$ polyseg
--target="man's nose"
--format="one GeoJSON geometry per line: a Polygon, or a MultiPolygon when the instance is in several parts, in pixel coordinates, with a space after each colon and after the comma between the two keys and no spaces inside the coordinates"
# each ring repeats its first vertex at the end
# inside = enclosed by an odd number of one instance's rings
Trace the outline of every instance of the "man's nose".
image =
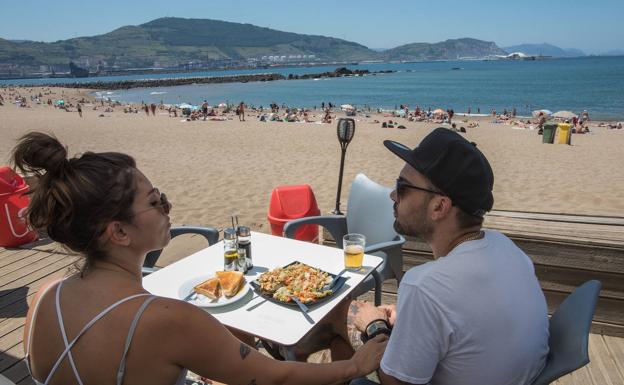
{"type": "Polygon", "coordinates": [[[392,199],[394,202],[398,202],[397,197],[396,189],[393,189],[390,194],[391,201],[392,199]]]}

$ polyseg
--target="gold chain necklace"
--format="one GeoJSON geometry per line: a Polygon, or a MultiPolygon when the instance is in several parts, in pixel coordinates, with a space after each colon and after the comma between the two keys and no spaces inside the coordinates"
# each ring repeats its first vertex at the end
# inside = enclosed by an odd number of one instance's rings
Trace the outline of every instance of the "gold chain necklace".
{"type": "Polygon", "coordinates": [[[480,230],[481,231],[473,232],[475,233],[470,233],[457,241],[450,247],[449,252],[451,251],[462,243],[474,240],[480,239],[484,237],[484,232],[480,230]]]}

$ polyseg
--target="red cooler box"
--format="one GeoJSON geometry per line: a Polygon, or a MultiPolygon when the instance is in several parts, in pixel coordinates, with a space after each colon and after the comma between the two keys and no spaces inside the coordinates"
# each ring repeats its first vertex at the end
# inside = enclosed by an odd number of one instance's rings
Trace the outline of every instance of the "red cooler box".
{"type": "MultiPolygon", "coordinates": [[[[284,227],[286,223],[292,220],[312,216],[318,216],[320,213],[313,191],[309,185],[287,185],[276,187],[272,192],[268,215],[268,219],[271,226],[272,235],[282,236],[284,227]]],[[[305,241],[318,242],[319,236],[319,230],[317,225],[305,225],[298,228],[295,235],[296,239],[305,241]]]]}
{"type": "Polygon", "coordinates": [[[29,228],[26,223],[24,216],[24,212],[29,203],[29,197],[23,194],[28,192],[29,188],[21,176],[17,175],[10,167],[0,167],[0,247],[13,247],[37,240],[38,236],[36,232],[29,228]]]}

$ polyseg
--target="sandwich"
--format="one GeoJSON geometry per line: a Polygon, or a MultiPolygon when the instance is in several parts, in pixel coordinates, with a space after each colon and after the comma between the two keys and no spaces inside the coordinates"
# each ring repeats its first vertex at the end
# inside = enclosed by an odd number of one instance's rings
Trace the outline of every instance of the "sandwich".
{"type": "Polygon", "coordinates": [[[222,294],[221,284],[219,279],[215,277],[207,280],[199,284],[194,287],[194,291],[199,294],[201,294],[213,300],[217,300],[222,294]]]}
{"type": "Polygon", "coordinates": [[[236,271],[217,271],[216,274],[220,284],[223,293],[227,298],[232,297],[238,293],[240,289],[244,286],[245,280],[242,272],[236,271]]]}

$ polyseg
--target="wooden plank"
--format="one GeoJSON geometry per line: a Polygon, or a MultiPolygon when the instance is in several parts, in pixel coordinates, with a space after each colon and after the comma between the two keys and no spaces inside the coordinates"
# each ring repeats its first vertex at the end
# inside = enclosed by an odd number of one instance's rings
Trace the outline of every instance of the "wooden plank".
{"type": "Polygon", "coordinates": [[[601,337],[609,353],[614,360],[615,364],[620,376],[623,380],[624,384],[624,338],[620,338],[611,336],[606,336],[602,335],[601,337]]]}
{"type": "Polygon", "coordinates": [[[0,348],[4,350],[0,356],[0,372],[6,370],[11,367],[24,358],[24,353],[21,342],[16,344],[12,346],[5,345],[0,342],[0,348]]]}
{"type": "Polygon", "coordinates": [[[594,383],[589,373],[587,366],[581,368],[558,379],[553,383],[560,385],[600,385],[594,383]]]}
{"type": "Polygon", "coordinates": [[[487,217],[493,216],[498,217],[519,218],[523,219],[536,220],[563,222],[587,224],[585,223],[604,225],[624,226],[624,217],[612,216],[591,216],[579,214],[561,214],[537,212],[527,212],[507,210],[492,210],[487,215],[487,217]]]}
{"type": "Polygon", "coordinates": [[[617,369],[613,358],[609,353],[600,335],[590,334],[589,339],[589,347],[591,354],[591,359],[589,368],[593,378],[596,379],[601,378],[599,383],[611,385],[620,385],[624,382],[624,378],[622,378],[617,369]]]}
{"type": "Polygon", "coordinates": [[[34,263],[45,258],[55,255],[54,254],[35,251],[31,251],[30,250],[31,254],[24,255],[12,262],[0,267],[0,278],[5,276],[18,270],[25,267],[30,266],[34,263]]]}
{"type": "Polygon", "coordinates": [[[43,264],[28,274],[17,276],[16,274],[15,280],[3,284],[0,288],[2,291],[1,295],[7,295],[13,289],[17,289],[27,285],[59,269],[70,266],[75,261],[76,257],[70,257],[64,256],[60,259],[55,261],[51,259],[50,264],[46,265],[43,264]]]}
{"type": "Polygon", "coordinates": [[[0,268],[1,268],[25,257],[39,252],[35,250],[31,250],[17,249],[10,252],[0,255],[0,268]]]}
{"type": "Polygon", "coordinates": [[[0,291],[0,309],[23,300],[25,296],[24,289],[25,288],[29,295],[37,290],[49,280],[62,277],[67,273],[68,269],[74,262],[67,264],[67,260],[65,263],[59,263],[44,270],[40,270],[30,275],[31,282],[24,283],[22,287],[12,290],[6,290],[0,291]]]}
{"type": "Polygon", "coordinates": [[[71,258],[64,255],[54,254],[49,254],[40,260],[38,260],[29,265],[12,272],[3,276],[0,276],[0,289],[4,289],[8,285],[27,276],[32,273],[45,268],[56,262],[71,258]]]}
{"type": "Polygon", "coordinates": [[[4,352],[10,350],[16,346],[20,345],[20,353],[14,356],[20,359],[24,357],[23,349],[22,351],[21,346],[23,339],[24,327],[23,325],[4,336],[0,337],[0,349],[4,352]]]}
{"type": "Polygon", "coordinates": [[[4,370],[1,374],[16,384],[23,383],[28,383],[24,380],[28,380],[32,381],[26,365],[25,359],[23,359],[18,361],[13,365],[7,369],[4,370]]]}
{"type": "Polygon", "coordinates": [[[21,317],[8,320],[0,324],[0,339],[8,335],[13,332],[19,328],[24,326],[26,317],[24,316],[25,317],[21,317]]]}

